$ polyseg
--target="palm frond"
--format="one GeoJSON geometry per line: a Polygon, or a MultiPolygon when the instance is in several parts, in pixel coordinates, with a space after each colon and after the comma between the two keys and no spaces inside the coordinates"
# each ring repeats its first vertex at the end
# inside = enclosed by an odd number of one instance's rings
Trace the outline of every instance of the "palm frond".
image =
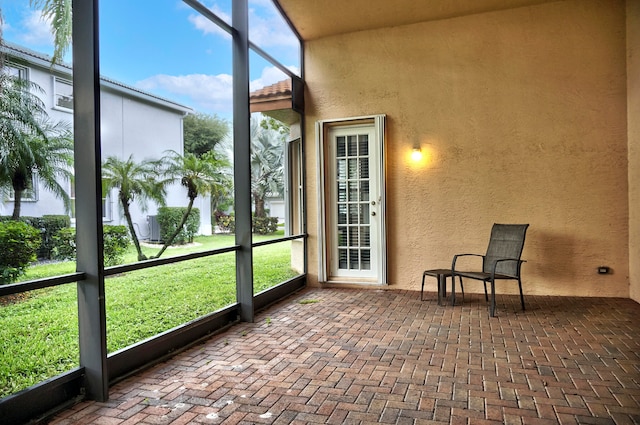
{"type": "Polygon", "coordinates": [[[12,187],[17,197],[14,201],[14,216],[18,217],[21,192],[30,186],[33,176],[62,200],[68,212],[71,204],[65,189],[60,186],[59,179],[69,179],[73,158],[73,140],[68,125],[53,122],[48,119],[43,103],[34,92],[41,90],[36,84],[5,74],[0,74],[0,187],[6,188],[12,187]]]}
{"type": "Polygon", "coordinates": [[[52,63],[60,63],[71,45],[72,39],[72,0],[30,0],[31,6],[37,9],[42,9],[42,15],[51,21],[51,31],[54,37],[54,51],[52,59],[52,63]]]}

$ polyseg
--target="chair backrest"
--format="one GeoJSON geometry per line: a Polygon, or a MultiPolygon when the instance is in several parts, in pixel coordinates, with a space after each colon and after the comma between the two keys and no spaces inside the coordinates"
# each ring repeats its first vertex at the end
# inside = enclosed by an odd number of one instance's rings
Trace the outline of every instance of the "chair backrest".
{"type": "MultiPolygon", "coordinates": [[[[490,239],[486,254],[484,260],[483,271],[487,273],[491,272],[496,260],[503,258],[511,258],[520,259],[523,249],[526,232],[529,224],[494,224],[492,228],[490,239]]],[[[500,262],[496,268],[496,273],[512,276],[518,276],[519,265],[515,262],[500,262]]]]}

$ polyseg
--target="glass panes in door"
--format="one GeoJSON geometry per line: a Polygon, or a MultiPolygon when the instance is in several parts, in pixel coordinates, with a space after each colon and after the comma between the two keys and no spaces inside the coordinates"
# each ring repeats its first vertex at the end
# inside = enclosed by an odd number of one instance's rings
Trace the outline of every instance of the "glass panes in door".
{"type": "Polygon", "coordinates": [[[340,135],[336,137],[335,175],[337,211],[337,255],[338,269],[354,271],[371,270],[371,218],[369,184],[369,168],[370,158],[368,134],[352,134],[350,135],[340,135]]]}

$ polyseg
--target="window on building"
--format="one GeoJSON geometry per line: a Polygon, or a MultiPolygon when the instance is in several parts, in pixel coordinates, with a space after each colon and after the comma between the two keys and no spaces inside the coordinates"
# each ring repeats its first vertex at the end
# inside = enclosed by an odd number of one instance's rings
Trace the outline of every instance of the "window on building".
{"type": "Polygon", "coordinates": [[[302,180],[303,168],[302,146],[301,139],[298,138],[288,143],[288,172],[287,176],[288,180],[289,202],[288,201],[289,215],[289,219],[286,230],[288,234],[300,234],[304,231],[302,225],[303,221],[302,199],[303,197],[303,185],[302,180]]]}
{"type": "Polygon", "coordinates": [[[103,222],[111,222],[112,220],[111,207],[111,199],[110,194],[107,194],[106,197],[102,198],[102,208],[103,222]]]}
{"type": "Polygon", "coordinates": [[[76,195],[75,184],[75,180],[73,177],[70,181],[70,188],[68,193],[69,193],[71,204],[70,217],[71,215],[72,220],[75,220],[76,216],[76,195]]]}
{"type": "Polygon", "coordinates": [[[73,86],[71,81],[56,77],[53,77],[53,82],[54,108],[63,110],[72,111],[73,109],[73,86]]]}
{"type": "MultiPolygon", "coordinates": [[[[102,198],[102,206],[103,222],[112,222],[111,203],[111,199],[110,194],[107,194],[106,197],[102,198]]],[[[71,204],[71,208],[70,215],[72,220],[75,220],[76,216],[76,195],[74,179],[73,178],[70,182],[69,192],[71,204]]]]}
{"type": "MultiPolygon", "coordinates": [[[[38,200],[37,180],[37,176],[34,174],[31,179],[31,181],[26,189],[22,192],[21,201],[34,202],[38,200]]],[[[11,189],[9,195],[10,201],[15,201],[15,193],[13,189],[11,189]]]]}
{"type": "Polygon", "coordinates": [[[7,63],[4,68],[4,72],[10,75],[17,77],[21,79],[26,80],[28,79],[28,70],[26,67],[12,63],[7,63]]]}

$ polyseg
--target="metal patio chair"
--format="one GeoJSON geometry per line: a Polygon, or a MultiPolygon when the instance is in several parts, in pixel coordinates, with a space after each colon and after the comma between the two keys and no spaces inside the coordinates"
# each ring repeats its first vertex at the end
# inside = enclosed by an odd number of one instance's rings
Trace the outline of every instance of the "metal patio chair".
{"type": "MultiPolygon", "coordinates": [[[[453,285],[455,285],[455,277],[463,278],[473,279],[483,281],[486,301],[488,301],[487,282],[491,283],[491,293],[490,316],[495,318],[495,280],[517,280],[519,288],[522,308],[524,311],[525,307],[521,277],[521,266],[524,261],[520,259],[523,250],[526,232],[529,224],[493,224],[490,239],[486,254],[459,254],[454,256],[451,269],[453,285]],[[477,270],[458,270],[456,264],[458,259],[467,256],[482,257],[482,268],[477,270]]],[[[451,291],[456,291],[454,286],[451,291]]]]}

